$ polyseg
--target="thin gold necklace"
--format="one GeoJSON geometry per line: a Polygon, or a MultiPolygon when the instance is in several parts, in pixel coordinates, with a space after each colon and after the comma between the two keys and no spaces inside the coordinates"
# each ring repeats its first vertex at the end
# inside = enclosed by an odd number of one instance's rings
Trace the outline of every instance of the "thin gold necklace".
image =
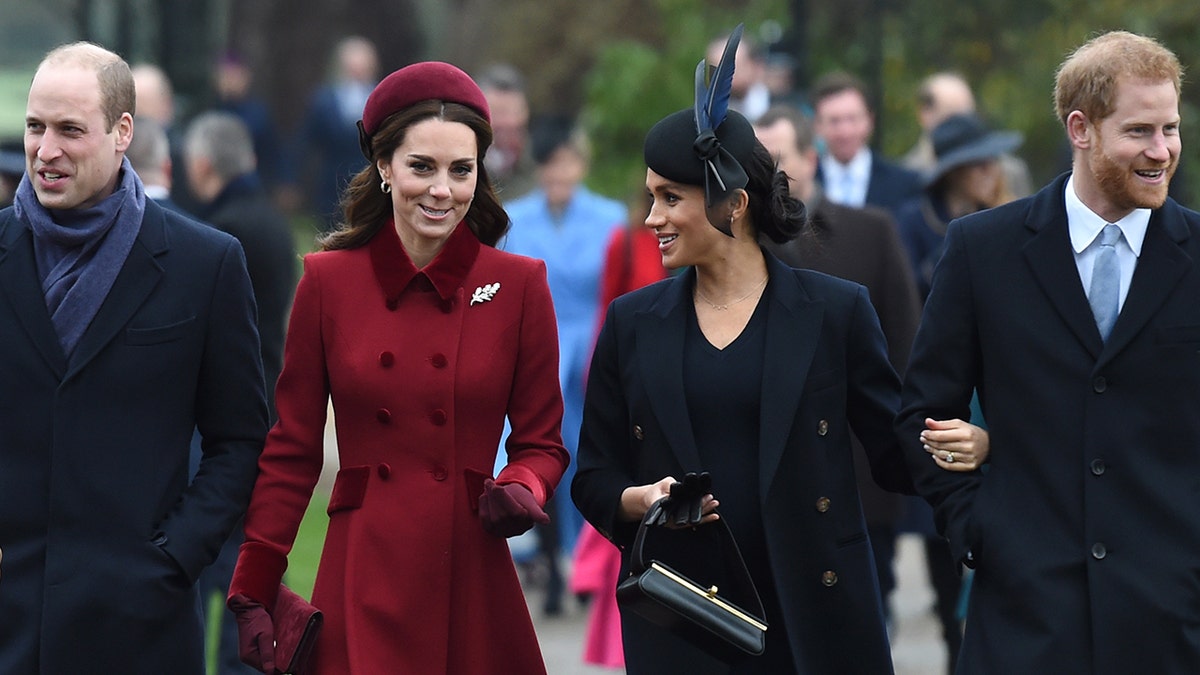
{"type": "Polygon", "coordinates": [[[769,279],[769,274],[749,292],[745,295],[737,299],[724,304],[717,304],[708,299],[700,290],[698,281],[695,287],[695,291],[698,297],[715,310],[720,311],[728,310],[731,305],[737,304],[747,299],[753,295],[763,287],[769,279]]]}

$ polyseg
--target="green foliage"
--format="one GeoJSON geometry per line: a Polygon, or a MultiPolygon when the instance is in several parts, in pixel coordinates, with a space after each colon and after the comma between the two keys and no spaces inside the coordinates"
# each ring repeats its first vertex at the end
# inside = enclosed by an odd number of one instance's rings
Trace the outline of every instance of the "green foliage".
{"type": "MultiPolygon", "coordinates": [[[[938,70],[958,70],[973,84],[981,111],[995,126],[1019,130],[1026,136],[1019,154],[1028,161],[1036,185],[1046,182],[1068,166],[1069,153],[1061,125],[1053,113],[1052,96],[1055,71],[1065,56],[1092,36],[1108,30],[1123,29],[1154,36],[1178,54],[1185,68],[1200,61],[1200,3],[1166,0],[1132,3],[1122,0],[968,0],[951,5],[942,0],[847,0],[825,3],[800,0],[808,15],[802,26],[809,50],[800,60],[808,64],[807,80],[837,68],[855,73],[867,80],[878,100],[876,142],[886,156],[904,154],[920,136],[915,113],[915,93],[921,79],[938,70]]],[[[751,35],[767,18],[785,24],[797,1],[769,0],[718,3],[693,0],[650,0],[654,25],[637,27],[638,33],[655,37],[611,42],[600,48],[587,80],[584,122],[593,139],[596,151],[591,183],[605,193],[628,197],[639,193],[644,174],[640,145],[645,133],[661,116],[690,105],[692,71],[710,38],[744,20],[751,35]]],[[[1200,87],[1185,83],[1181,105],[1184,138],[1181,179],[1188,182],[1184,191],[1200,199],[1200,170],[1189,168],[1200,159],[1200,145],[1188,142],[1188,132],[1200,107],[1200,87]]]]}
{"type": "Polygon", "coordinates": [[[695,0],[651,0],[657,15],[659,32],[651,45],[643,41],[623,40],[609,43],[600,49],[594,66],[587,78],[585,111],[582,122],[592,140],[594,155],[589,183],[598,191],[631,201],[643,192],[645,168],[642,158],[642,144],[646,133],[653,124],[666,115],[691,105],[693,94],[693,76],[697,63],[703,58],[710,40],[743,21],[751,35],[766,19],[781,21],[786,14],[784,0],[754,0],[718,3],[695,0]]]}

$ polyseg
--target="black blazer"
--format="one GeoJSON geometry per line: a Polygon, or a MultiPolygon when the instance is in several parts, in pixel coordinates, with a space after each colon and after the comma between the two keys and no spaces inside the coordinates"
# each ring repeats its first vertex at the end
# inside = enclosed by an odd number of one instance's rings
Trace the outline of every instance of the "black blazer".
{"type": "Polygon", "coordinates": [[[0,595],[0,673],[203,673],[203,633],[194,581],[215,556],[244,510],[255,479],[267,421],[253,300],[241,248],[232,237],[178,216],[148,200],[140,232],[110,292],[69,360],[62,353],[40,289],[30,229],[8,209],[0,212],[0,430],[0,542],[4,555],[0,595]],[[189,483],[189,443],[196,428],[205,440],[199,475],[189,483]]]}
{"type": "MultiPolygon", "coordinates": [[[[886,211],[871,207],[860,209],[834,204],[821,196],[809,203],[811,231],[785,244],[766,243],[766,247],[790,266],[814,270],[862,284],[867,288],[887,342],[889,358],[894,368],[902,375],[906,366],[920,315],[920,303],[906,255],[898,237],[896,223],[886,211]]],[[[855,458],[859,490],[868,524],[895,526],[904,511],[904,497],[881,489],[872,481],[864,453],[855,451],[855,458]]],[[[856,439],[852,439],[856,448],[862,447],[856,439]]]]}
{"type": "Polygon", "coordinates": [[[958,673],[1192,673],[1200,662],[1200,342],[1200,215],[1169,200],[1151,218],[1128,296],[1107,344],[1100,338],[1081,283],[1069,241],[1064,198],[1066,174],[1034,196],[951,222],[909,365],[898,426],[914,476],[957,556],[970,559],[977,570],[958,673]],[[916,441],[923,418],[965,417],[975,387],[990,428],[991,450],[987,473],[944,473],[932,463],[916,441]]]}
{"type": "MultiPolygon", "coordinates": [[[[892,668],[871,552],[856,488],[850,441],[850,428],[864,441],[877,482],[892,490],[912,490],[891,426],[898,401],[898,384],[875,313],[863,287],[819,273],[790,269],[768,254],[767,327],[757,488],[771,563],[797,672],[888,673],[892,668]]],[[[702,469],[682,388],[684,338],[695,275],[693,270],[618,298],[610,306],[591,365],[572,497],[588,521],[620,546],[629,547],[636,526],[617,517],[620,494],[626,488],[702,469]]],[[[682,653],[662,647],[663,633],[631,616],[624,616],[623,624],[628,672],[680,672],[682,653]]]]}

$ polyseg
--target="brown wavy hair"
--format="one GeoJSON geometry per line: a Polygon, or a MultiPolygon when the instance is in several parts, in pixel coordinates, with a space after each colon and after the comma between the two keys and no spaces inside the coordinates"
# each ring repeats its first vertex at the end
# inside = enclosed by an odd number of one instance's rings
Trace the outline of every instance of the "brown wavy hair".
{"type": "Polygon", "coordinates": [[[509,218],[497,198],[484,165],[484,157],[492,142],[493,133],[488,121],[473,109],[461,104],[436,100],[424,100],[390,115],[371,139],[372,157],[368,165],[352,178],[341,198],[343,220],[334,231],[320,238],[317,243],[322,250],[350,249],[365,245],[391,217],[393,212],[391,197],[380,189],[382,178],[376,165],[380,161],[390,161],[393,153],[404,142],[406,133],[413,125],[431,118],[465,124],[475,133],[477,144],[476,170],[478,177],[473,200],[465,218],[470,229],[483,245],[494,246],[509,228],[509,218]]]}

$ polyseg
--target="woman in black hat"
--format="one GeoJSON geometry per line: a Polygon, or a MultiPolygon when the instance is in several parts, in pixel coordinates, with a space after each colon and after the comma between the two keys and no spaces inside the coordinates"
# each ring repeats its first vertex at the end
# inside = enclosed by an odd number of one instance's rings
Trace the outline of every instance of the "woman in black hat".
{"type": "Polygon", "coordinates": [[[900,207],[896,215],[901,239],[909,255],[922,301],[929,293],[933,270],[941,255],[947,224],[953,219],[1006,203],[1014,198],[1007,186],[1001,158],[1020,146],[1023,140],[1020,132],[991,130],[974,114],[957,114],[949,117],[934,128],[930,135],[937,163],[925,177],[925,186],[922,194],[900,207]]]}
{"type": "MultiPolygon", "coordinates": [[[[864,442],[875,480],[886,489],[911,493],[912,485],[891,425],[899,400],[899,381],[887,358],[885,340],[864,287],[817,273],[789,268],[759,247],[760,235],[782,242],[799,234],[805,223],[804,204],[788,195],[787,182],[742,115],[723,109],[721,85],[729,74],[718,64],[709,91],[701,62],[697,107],[665,117],[648,132],[644,148],[651,207],[645,224],[656,233],[665,266],[684,273],[619,298],[610,305],[590,369],[573,496],[588,521],[623,549],[623,577],[629,573],[629,548],[641,517],[687,473],[709,472],[712,493],[694,496],[699,508],[686,523],[700,526],[670,530],[671,546],[660,551],[668,564],[694,579],[718,579],[728,572],[705,524],[723,518],[736,535],[769,623],[764,654],[725,663],[626,610],[621,617],[628,673],[891,673],[892,665],[877,583],[850,456],[851,431],[864,442]]],[[[927,432],[931,448],[963,457],[949,469],[971,469],[987,436],[960,422],[945,431],[927,432]]]]}

